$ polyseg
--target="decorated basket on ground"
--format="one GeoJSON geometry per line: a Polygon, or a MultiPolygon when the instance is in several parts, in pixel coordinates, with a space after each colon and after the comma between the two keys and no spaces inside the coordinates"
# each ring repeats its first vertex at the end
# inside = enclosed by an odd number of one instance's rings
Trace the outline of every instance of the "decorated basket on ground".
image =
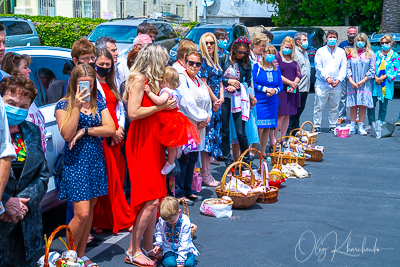
{"type": "MultiPolygon", "coordinates": [[[[190,215],[188,205],[186,201],[182,201],[183,211],[183,213],[187,215],[190,220],[190,215]]],[[[191,237],[193,238],[194,235],[197,231],[197,225],[193,223],[191,223],[191,237]]]]}
{"type": "Polygon", "coordinates": [[[269,185],[269,180],[268,167],[265,161],[264,163],[263,161],[261,169],[261,174],[264,184],[265,188],[265,192],[261,193],[255,202],[260,203],[273,203],[277,201],[278,193],[279,189],[277,187],[269,185]]]}
{"type": "MultiPolygon", "coordinates": [[[[261,167],[265,160],[261,152],[255,148],[250,148],[248,149],[242,153],[238,160],[238,161],[243,162],[244,158],[248,152],[253,151],[257,153],[259,158],[259,167],[257,171],[258,175],[261,175],[261,167]]],[[[251,183],[251,178],[247,176],[239,176],[241,177],[240,180],[246,184],[250,185],[251,183]]],[[[234,169],[234,172],[236,172],[236,169],[239,168],[241,172],[242,165],[236,165],[234,169]]],[[[255,175],[257,175],[256,173],[255,175]]],[[[255,185],[257,185],[256,183],[255,185]]],[[[257,184],[257,181],[256,182],[257,184]]]]}
{"type": "Polygon", "coordinates": [[[283,136],[278,139],[275,144],[273,150],[274,151],[270,156],[271,160],[271,164],[275,165],[276,164],[277,164],[279,159],[281,158],[281,164],[285,165],[288,163],[292,163],[297,162],[300,166],[304,166],[305,162],[305,156],[303,155],[296,155],[296,154],[292,152],[288,152],[276,151],[276,146],[280,140],[289,139],[293,142],[297,143],[297,144],[301,145],[303,151],[305,150],[304,147],[303,143],[301,142],[296,138],[295,138],[288,136],[283,136]]]}
{"type": "MultiPolygon", "coordinates": [[[[278,162],[275,164],[273,166],[268,176],[269,180],[269,184],[270,188],[272,186],[280,189],[282,182],[286,181],[286,177],[283,171],[282,170],[282,161],[283,155],[282,155],[278,158],[278,162]]],[[[288,152],[291,153],[293,152],[288,152]]]]}
{"type": "Polygon", "coordinates": [[[314,144],[318,141],[317,140],[318,133],[315,133],[314,126],[312,122],[310,121],[306,121],[301,125],[300,129],[304,131],[301,131],[296,133],[296,137],[300,138],[303,142],[303,139],[308,139],[304,141],[310,141],[310,144],[314,144]],[[306,132],[305,127],[308,124],[312,125],[311,126],[311,131],[307,131],[306,132]],[[302,138],[303,137],[305,138],[302,138]]]}
{"type": "Polygon", "coordinates": [[[339,124],[336,125],[334,133],[337,137],[342,138],[347,138],[349,137],[350,129],[351,128],[349,123],[348,120],[345,119],[345,121],[348,123],[344,126],[342,126],[339,124]]]}
{"type": "MultiPolygon", "coordinates": [[[[251,177],[250,186],[254,188],[255,181],[255,177],[253,172],[248,164],[244,162],[238,161],[239,162],[232,163],[225,171],[221,180],[221,185],[215,188],[215,191],[219,199],[224,196],[228,196],[232,199],[233,203],[233,208],[242,209],[249,208],[254,204],[258,197],[260,193],[258,192],[250,192],[246,195],[240,192],[234,192],[230,190],[230,186],[226,191],[225,189],[225,185],[229,172],[232,172],[231,177],[235,177],[238,181],[243,179],[241,171],[241,168],[239,168],[239,174],[235,176],[234,167],[238,165],[242,165],[246,167],[250,170],[251,177]]],[[[237,183],[236,186],[237,188],[237,183]]]]}
{"type": "MultiPolygon", "coordinates": [[[[315,143],[311,143],[313,139],[307,139],[307,142],[304,144],[303,142],[304,152],[310,155],[310,157],[304,160],[316,162],[323,160],[324,150],[325,150],[323,146],[315,146],[315,143]]],[[[297,130],[304,133],[304,130],[300,128],[295,128],[297,129],[293,129],[290,133],[290,136],[292,136],[292,141],[296,138],[299,142],[300,140],[299,138],[293,136],[293,132],[297,130]]],[[[291,146],[292,150],[297,151],[296,144],[298,143],[292,142],[291,143],[290,148],[291,146]]]]}

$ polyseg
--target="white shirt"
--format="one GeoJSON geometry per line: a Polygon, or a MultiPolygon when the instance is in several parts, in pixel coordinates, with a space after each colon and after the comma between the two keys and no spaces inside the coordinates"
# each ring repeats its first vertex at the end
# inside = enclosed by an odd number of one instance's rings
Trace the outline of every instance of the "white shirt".
{"type": "Polygon", "coordinates": [[[341,84],[340,82],[344,80],[346,76],[346,70],[347,64],[346,53],[342,48],[336,47],[332,53],[330,49],[327,45],[317,50],[315,57],[316,79],[316,85],[325,88],[329,88],[334,89],[341,88],[341,84]],[[339,84],[335,87],[333,87],[327,82],[327,78],[333,79],[334,81],[339,80],[339,84]]]}
{"type": "Polygon", "coordinates": [[[124,77],[124,80],[127,80],[129,76],[130,71],[127,65],[127,58],[123,58],[125,59],[120,59],[116,65],[118,70],[121,71],[124,77]]]}
{"type": "Polygon", "coordinates": [[[1,96],[0,97],[0,158],[11,157],[15,158],[16,156],[15,150],[11,141],[11,135],[10,135],[8,122],[3,100],[1,96]]]}
{"type": "Polygon", "coordinates": [[[176,69],[178,73],[184,73],[186,69],[184,66],[177,61],[174,63],[173,63],[172,67],[176,69]]]}
{"type": "MultiPolygon", "coordinates": [[[[125,75],[116,65],[115,67],[115,83],[117,87],[117,90],[120,91],[121,84],[124,82],[125,82],[125,75]]],[[[129,73],[128,74],[129,76],[129,73]]]]}

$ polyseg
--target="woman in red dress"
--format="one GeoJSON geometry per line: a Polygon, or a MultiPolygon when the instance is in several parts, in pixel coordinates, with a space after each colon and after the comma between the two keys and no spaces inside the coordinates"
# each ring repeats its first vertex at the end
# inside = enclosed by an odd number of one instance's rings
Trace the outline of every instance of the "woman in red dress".
{"type": "Polygon", "coordinates": [[[162,81],[164,67],[168,61],[168,55],[167,50],[159,45],[150,44],[143,47],[139,53],[134,65],[132,66],[124,95],[124,99],[128,99],[128,116],[132,120],[126,142],[126,153],[129,173],[131,181],[131,210],[130,217],[133,222],[133,227],[130,245],[126,253],[125,262],[130,263],[136,266],[155,266],[155,263],[143,254],[140,247],[142,237],[145,254],[153,248],[153,237],[154,229],[157,217],[157,209],[160,199],[166,196],[166,176],[161,174],[161,170],[166,163],[165,152],[165,148],[160,142],[158,138],[161,125],[157,118],[156,113],[164,109],[175,109],[177,103],[176,99],[171,99],[162,105],[157,105],[149,99],[144,90],[146,80],[154,94],[158,94],[160,90],[160,81],[162,81]]]}
{"type": "Polygon", "coordinates": [[[120,95],[115,85],[114,80],[115,73],[113,59],[111,53],[106,49],[100,49],[96,51],[96,58],[95,68],[97,75],[97,85],[99,98],[105,101],[114,123],[117,130],[115,136],[103,139],[103,147],[107,169],[108,189],[108,195],[99,197],[96,205],[94,211],[93,227],[99,229],[110,229],[115,233],[130,226],[132,222],[130,218],[130,208],[124,194],[123,187],[125,172],[125,160],[120,149],[123,145],[125,115],[120,95]]]}

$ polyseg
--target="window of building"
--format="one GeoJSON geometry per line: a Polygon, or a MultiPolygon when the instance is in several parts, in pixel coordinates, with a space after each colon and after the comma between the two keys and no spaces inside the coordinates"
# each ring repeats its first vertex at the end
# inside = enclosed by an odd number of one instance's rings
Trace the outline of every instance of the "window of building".
{"type": "Polygon", "coordinates": [[[192,7],[192,2],[189,2],[189,7],[192,7]]]}
{"type": "Polygon", "coordinates": [[[143,16],[147,16],[147,2],[143,2],[143,16]]]}
{"type": "Polygon", "coordinates": [[[55,0],[39,0],[39,15],[50,16],[54,16],[56,15],[55,8],[55,0]]]}
{"type": "Polygon", "coordinates": [[[100,0],[74,0],[73,5],[74,13],[74,17],[83,18],[91,18],[95,19],[101,17],[100,0]]]}
{"type": "Polygon", "coordinates": [[[119,17],[124,18],[125,16],[125,0],[119,0],[118,3],[119,1],[119,6],[118,4],[117,8],[119,11],[119,17]]]}
{"type": "Polygon", "coordinates": [[[162,4],[161,7],[162,12],[166,12],[170,13],[171,12],[170,8],[171,10],[171,5],[169,4],[162,4]]]}
{"type": "Polygon", "coordinates": [[[156,5],[157,4],[157,0],[153,0],[153,5],[156,5]]]}
{"type": "Polygon", "coordinates": [[[184,16],[184,5],[176,5],[176,15],[177,15],[183,18],[184,16]]]}

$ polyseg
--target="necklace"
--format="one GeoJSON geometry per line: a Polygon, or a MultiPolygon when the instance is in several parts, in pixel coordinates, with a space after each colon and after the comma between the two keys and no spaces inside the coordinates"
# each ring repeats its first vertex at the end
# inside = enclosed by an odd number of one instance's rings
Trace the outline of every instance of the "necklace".
{"type": "Polygon", "coordinates": [[[186,69],[185,71],[186,73],[189,77],[194,83],[197,87],[201,87],[200,86],[199,80],[198,82],[196,75],[194,80],[188,73],[186,69]]]}

